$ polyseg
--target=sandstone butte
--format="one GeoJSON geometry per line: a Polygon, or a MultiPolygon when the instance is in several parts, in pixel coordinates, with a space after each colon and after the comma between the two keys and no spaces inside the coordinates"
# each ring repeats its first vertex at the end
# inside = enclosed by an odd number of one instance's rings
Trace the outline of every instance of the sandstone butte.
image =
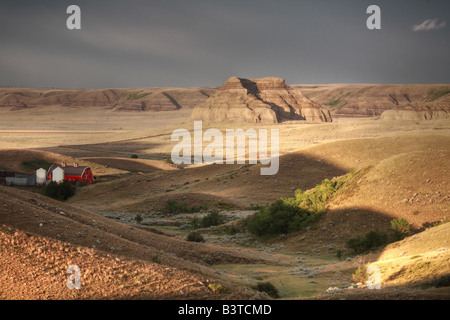
{"type": "Polygon", "coordinates": [[[331,122],[332,120],[330,112],[311,100],[301,94],[301,92],[292,88],[286,84],[284,79],[272,77],[268,77],[259,79],[244,79],[236,77],[231,77],[212,95],[205,101],[195,107],[190,118],[198,120],[217,122],[223,121],[262,123],[277,123],[288,120],[303,120],[313,122],[331,122]]]}

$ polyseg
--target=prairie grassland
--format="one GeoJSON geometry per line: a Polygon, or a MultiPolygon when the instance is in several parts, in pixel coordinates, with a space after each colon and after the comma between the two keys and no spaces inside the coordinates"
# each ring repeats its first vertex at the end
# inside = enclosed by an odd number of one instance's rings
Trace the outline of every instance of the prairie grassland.
{"type": "MultiPolygon", "coordinates": [[[[272,282],[279,290],[283,298],[298,298],[313,297],[335,283],[341,285],[351,280],[352,261],[341,267],[335,256],[337,250],[344,250],[347,238],[372,230],[388,228],[389,219],[406,217],[416,231],[449,216],[449,185],[450,121],[383,121],[375,119],[344,119],[331,123],[286,122],[275,125],[240,123],[203,123],[203,129],[218,128],[225,138],[226,129],[279,129],[280,169],[277,175],[262,177],[259,171],[260,165],[234,165],[188,166],[182,169],[160,160],[167,159],[177,142],[171,141],[171,134],[176,129],[184,128],[193,133],[193,122],[189,118],[191,110],[163,112],[114,112],[96,109],[61,109],[49,107],[14,111],[0,110],[0,169],[20,170],[24,160],[43,159],[53,162],[75,161],[92,166],[96,175],[115,175],[116,179],[106,180],[83,188],[64,205],[64,210],[74,210],[74,218],[86,209],[94,218],[95,213],[110,212],[125,212],[131,217],[144,212],[150,216],[163,208],[169,198],[187,202],[190,206],[221,201],[231,204],[234,209],[241,210],[253,204],[267,204],[281,197],[292,196],[296,189],[308,190],[326,179],[345,174],[351,170],[365,169],[367,173],[331,202],[323,216],[313,228],[274,240],[284,247],[276,253],[293,260],[306,255],[308,268],[323,267],[314,280],[290,274],[290,270],[298,266],[290,260],[288,266],[269,265],[253,267],[246,264],[235,265],[222,261],[220,268],[232,274],[229,278],[247,277],[252,284],[260,279],[272,282]],[[327,257],[319,262],[313,260],[319,255],[327,257]]],[[[387,276],[384,282],[404,284],[415,276],[428,279],[436,266],[441,268],[448,259],[440,250],[438,264],[426,264],[426,252],[435,252],[439,246],[448,247],[445,242],[433,243],[426,237],[410,242],[404,251],[410,251],[413,256],[392,262],[388,256],[378,253],[369,261],[374,262],[379,258],[379,265],[387,276]],[[413,251],[418,241],[427,241],[432,244],[428,251],[413,251]],[[402,267],[394,268],[397,262],[402,267]]],[[[142,226],[131,232],[128,226],[117,225],[117,235],[127,231],[134,242],[139,243],[154,235],[142,226]],[[135,238],[138,229],[140,238],[135,238]]],[[[185,242],[177,238],[159,236],[151,245],[168,245],[162,249],[169,253],[185,242]]],[[[220,236],[208,237],[219,243],[207,242],[206,247],[212,252],[222,250],[220,236]]],[[[252,256],[271,255],[248,248],[252,256]]],[[[20,228],[24,222],[11,215],[10,219],[20,228]]],[[[188,244],[194,253],[198,245],[188,244]]],[[[24,199],[32,196],[22,190],[24,199]]],[[[105,226],[109,226],[107,219],[101,219],[105,226]]],[[[43,230],[36,227],[32,230],[39,233],[43,230]]],[[[39,202],[46,203],[46,199],[40,197],[39,202]]],[[[140,257],[140,249],[136,249],[136,256],[140,257]]]]}
{"type": "MultiPolygon", "coordinates": [[[[0,110],[0,149],[39,149],[68,155],[76,157],[123,156],[136,153],[143,158],[158,158],[170,156],[171,151],[176,142],[171,141],[171,134],[176,129],[184,128],[192,132],[194,123],[190,119],[190,110],[154,112],[114,112],[109,110],[82,108],[43,107],[16,111],[0,110]]],[[[245,129],[279,129],[280,136],[279,143],[280,153],[284,154],[314,145],[332,141],[397,135],[403,133],[432,131],[446,133],[450,130],[450,121],[383,121],[369,119],[346,121],[340,118],[337,122],[325,123],[287,122],[275,125],[267,125],[243,123],[203,123],[203,129],[216,128],[222,131],[224,138],[226,129],[240,128],[245,129]]]]}

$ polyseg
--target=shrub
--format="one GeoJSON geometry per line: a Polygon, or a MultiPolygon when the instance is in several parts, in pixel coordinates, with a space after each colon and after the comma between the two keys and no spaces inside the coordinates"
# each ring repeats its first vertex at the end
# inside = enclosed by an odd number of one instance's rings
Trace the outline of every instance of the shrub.
{"type": "Polygon", "coordinates": [[[189,205],[185,202],[179,203],[175,200],[168,199],[165,208],[167,212],[172,213],[188,212],[189,210],[189,205]]]}
{"type": "Polygon", "coordinates": [[[140,224],[143,220],[142,216],[140,214],[136,214],[135,218],[134,218],[137,223],[140,224]]]}
{"type": "Polygon", "coordinates": [[[354,250],[355,252],[356,253],[364,251],[365,246],[364,245],[364,237],[360,236],[359,236],[352,238],[348,239],[346,243],[347,247],[354,250]]]}
{"type": "Polygon", "coordinates": [[[276,288],[272,283],[268,282],[260,282],[255,286],[253,288],[258,291],[267,293],[270,297],[275,299],[280,297],[277,289],[276,288]]]}
{"type": "Polygon", "coordinates": [[[208,285],[208,288],[214,293],[221,293],[225,294],[230,292],[229,289],[220,284],[214,283],[212,283],[208,285]]]}
{"type": "Polygon", "coordinates": [[[229,235],[234,235],[240,232],[240,229],[235,225],[237,224],[233,224],[226,229],[226,233],[229,235]]]}
{"type": "Polygon", "coordinates": [[[367,273],[367,269],[365,266],[361,266],[356,269],[356,270],[352,275],[352,279],[357,283],[361,283],[362,287],[363,286],[366,284],[369,277],[369,274],[367,273]]]}
{"type": "Polygon", "coordinates": [[[191,232],[187,237],[187,241],[194,242],[205,242],[204,238],[203,237],[200,233],[196,232],[191,232]]]}
{"type": "Polygon", "coordinates": [[[200,212],[201,210],[205,210],[208,208],[208,204],[206,201],[202,203],[202,205],[190,207],[188,203],[186,202],[180,202],[180,203],[175,200],[171,200],[169,199],[166,204],[165,209],[167,212],[172,213],[182,213],[180,212],[187,213],[191,213],[200,212]]]}
{"type": "Polygon", "coordinates": [[[447,218],[446,218],[442,220],[434,223],[431,225],[434,227],[450,222],[450,220],[447,218]]]}
{"type": "Polygon", "coordinates": [[[214,211],[203,217],[203,218],[200,223],[200,227],[205,228],[207,228],[211,226],[216,226],[221,224],[224,223],[224,216],[220,214],[216,211],[214,211]]]}
{"type": "Polygon", "coordinates": [[[209,203],[207,201],[203,201],[201,206],[200,207],[201,210],[206,210],[204,211],[208,210],[209,206],[209,203]]]}
{"type": "Polygon", "coordinates": [[[260,205],[251,203],[246,209],[247,210],[256,210],[254,211],[262,209],[264,206],[265,205],[260,205]]]}
{"type": "Polygon", "coordinates": [[[364,242],[366,246],[367,249],[369,249],[381,247],[387,244],[388,242],[388,236],[385,232],[371,231],[366,234],[364,238],[364,242]]]}
{"type": "Polygon", "coordinates": [[[233,206],[232,205],[221,200],[214,202],[212,205],[219,209],[224,210],[232,210],[233,208],[233,206]]]}
{"type": "Polygon", "coordinates": [[[340,178],[331,180],[325,179],[313,189],[306,192],[299,189],[295,191],[295,197],[280,198],[268,206],[260,208],[258,212],[249,219],[248,226],[250,232],[259,236],[268,235],[284,234],[295,231],[317,220],[325,210],[326,205],[342,188],[356,173],[352,172],[340,178]]]}
{"type": "Polygon", "coordinates": [[[354,238],[347,240],[347,247],[354,250],[357,253],[365,252],[366,251],[386,245],[388,242],[388,236],[385,232],[371,231],[362,236],[358,236],[354,238]]]}
{"type": "Polygon", "coordinates": [[[300,207],[311,212],[320,212],[324,210],[327,202],[332,199],[339,189],[343,186],[345,182],[345,178],[334,180],[330,180],[326,179],[322,181],[322,183],[314,188],[312,192],[304,192],[301,190],[296,190],[295,195],[295,201],[298,205],[300,207]]]}
{"type": "Polygon", "coordinates": [[[194,216],[190,221],[190,222],[192,229],[198,229],[200,226],[200,219],[198,217],[194,216]]]}
{"type": "Polygon", "coordinates": [[[161,264],[161,261],[158,256],[153,256],[152,258],[152,262],[157,264],[161,264]]]}
{"type": "Polygon", "coordinates": [[[295,206],[288,204],[280,199],[267,207],[260,209],[250,220],[248,224],[248,228],[250,232],[259,236],[268,235],[285,234],[294,230],[295,230],[307,219],[308,213],[295,206]]]}
{"type": "Polygon", "coordinates": [[[208,210],[209,205],[207,201],[204,201],[201,205],[195,206],[188,208],[188,212],[194,213],[202,211],[204,211],[208,210]]]}
{"type": "Polygon", "coordinates": [[[76,183],[75,183],[77,187],[83,187],[87,186],[87,183],[84,181],[77,180],[76,183]]]}
{"type": "Polygon", "coordinates": [[[41,192],[42,194],[57,200],[63,201],[74,195],[76,189],[74,185],[68,181],[67,180],[63,180],[63,182],[59,183],[52,181],[45,186],[43,187],[41,192]]]}
{"type": "Polygon", "coordinates": [[[407,220],[403,218],[399,219],[397,219],[391,220],[391,230],[393,231],[394,235],[394,241],[398,241],[403,239],[411,234],[410,227],[410,226],[407,220]]]}
{"type": "Polygon", "coordinates": [[[430,281],[432,285],[433,285],[437,288],[444,287],[450,287],[450,274],[446,274],[448,275],[444,275],[436,279],[430,281]]]}
{"type": "Polygon", "coordinates": [[[139,157],[138,156],[137,154],[133,154],[132,156],[131,154],[131,158],[135,159],[139,157]]]}

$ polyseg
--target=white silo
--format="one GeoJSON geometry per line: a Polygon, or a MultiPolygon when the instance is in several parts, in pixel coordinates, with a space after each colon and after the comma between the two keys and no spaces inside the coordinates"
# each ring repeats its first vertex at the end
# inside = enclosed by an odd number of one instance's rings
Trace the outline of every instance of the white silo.
{"type": "Polygon", "coordinates": [[[52,181],[58,182],[62,182],[64,179],[64,170],[60,167],[56,167],[52,172],[52,181]]]}
{"type": "Polygon", "coordinates": [[[37,185],[41,185],[45,184],[46,180],[46,170],[42,168],[41,168],[37,170],[36,171],[36,183],[37,185]]]}

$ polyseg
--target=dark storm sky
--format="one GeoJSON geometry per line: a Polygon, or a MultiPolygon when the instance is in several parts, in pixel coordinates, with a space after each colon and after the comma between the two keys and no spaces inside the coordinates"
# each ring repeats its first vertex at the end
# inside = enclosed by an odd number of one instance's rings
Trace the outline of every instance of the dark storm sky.
{"type": "Polygon", "coordinates": [[[285,78],[288,84],[313,83],[450,83],[450,0],[304,0],[239,0],[216,1],[212,0],[108,1],[42,1],[0,0],[0,86],[30,86],[76,88],[132,88],[166,86],[192,87],[199,86],[219,86],[231,76],[252,77],[275,76],[285,78]],[[81,30],[67,30],[67,6],[75,4],[81,8],[81,30]],[[381,30],[368,30],[366,8],[373,4],[381,7],[381,30]]]}

